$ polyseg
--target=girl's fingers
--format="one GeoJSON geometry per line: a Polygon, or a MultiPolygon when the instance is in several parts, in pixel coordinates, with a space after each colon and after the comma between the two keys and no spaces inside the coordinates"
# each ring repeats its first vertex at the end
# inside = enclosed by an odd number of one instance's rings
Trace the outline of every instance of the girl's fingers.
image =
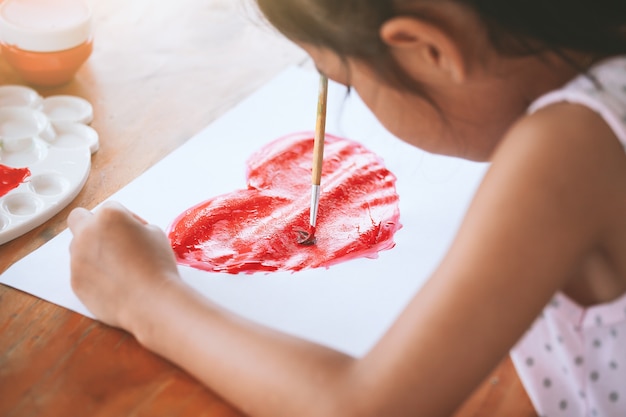
{"type": "Polygon", "coordinates": [[[130,212],[133,217],[137,220],[144,225],[147,225],[148,223],[147,221],[133,212],[130,212]]]}
{"type": "Polygon", "coordinates": [[[67,219],[67,223],[70,230],[75,235],[78,229],[79,230],[84,221],[92,217],[94,215],[90,211],[86,209],[81,207],[77,207],[71,211],[67,219]]]}
{"type": "MultiPolygon", "coordinates": [[[[73,234],[83,225],[85,221],[93,217],[94,213],[93,213],[86,209],[81,207],[77,207],[71,211],[67,219],[68,226],[73,234]]],[[[102,206],[111,209],[119,211],[132,218],[144,225],[149,223],[145,220],[119,203],[112,201],[104,202],[102,206]]]]}
{"type": "Polygon", "coordinates": [[[119,211],[122,212],[140,222],[141,224],[146,225],[149,223],[144,219],[136,214],[120,203],[116,201],[107,201],[102,204],[103,208],[105,206],[119,211]]]}

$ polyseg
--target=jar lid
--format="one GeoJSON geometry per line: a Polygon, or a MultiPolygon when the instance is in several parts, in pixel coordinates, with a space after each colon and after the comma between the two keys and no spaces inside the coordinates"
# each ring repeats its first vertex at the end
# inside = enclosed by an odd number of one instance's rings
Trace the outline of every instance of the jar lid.
{"type": "Polygon", "coordinates": [[[85,2],[80,0],[5,0],[0,3],[0,41],[5,44],[13,46],[27,51],[38,52],[54,52],[73,48],[91,39],[91,10],[85,2]]]}

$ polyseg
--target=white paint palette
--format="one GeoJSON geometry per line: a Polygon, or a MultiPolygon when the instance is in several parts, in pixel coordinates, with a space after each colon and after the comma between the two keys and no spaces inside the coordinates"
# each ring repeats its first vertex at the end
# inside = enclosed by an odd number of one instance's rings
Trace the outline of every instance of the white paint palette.
{"type": "Polygon", "coordinates": [[[89,102],[79,97],[63,95],[53,96],[44,99],[35,90],[19,85],[0,86],[0,165],[16,169],[27,168],[31,174],[15,188],[0,196],[0,245],[20,236],[38,226],[56,214],[71,202],[83,187],[91,168],[91,156],[98,148],[99,140],[97,132],[88,125],[93,117],[93,109],[89,102]]]}

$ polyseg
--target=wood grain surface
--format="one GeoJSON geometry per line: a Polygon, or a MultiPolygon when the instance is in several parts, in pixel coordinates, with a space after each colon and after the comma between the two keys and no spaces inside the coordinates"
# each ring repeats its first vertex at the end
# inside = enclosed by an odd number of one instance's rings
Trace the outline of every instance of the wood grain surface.
{"type": "MultiPolygon", "coordinates": [[[[146,0],[93,0],[94,22],[94,52],[72,82],[58,88],[38,89],[41,95],[70,94],[84,97],[93,104],[95,116],[92,125],[100,134],[100,150],[93,156],[90,176],[83,190],[69,206],[40,227],[0,247],[0,273],[66,228],[65,219],[71,208],[78,206],[92,208],[138,176],[289,65],[308,65],[306,54],[259,21],[247,0],[180,0],[167,2],[146,0]]],[[[215,417],[242,416],[239,412],[177,367],[144,349],[129,334],[0,284],[0,417],[42,416],[200,416],[215,417]]],[[[456,417],[498,416],[536,417],[508,357],[485,381],[457,413],[456,417]]],[[[21,80],[0,55],[0,84],[24,84],[21,80]]],[[[33,270],[32,274],[46,274],[40,270],[33,270]]]]}

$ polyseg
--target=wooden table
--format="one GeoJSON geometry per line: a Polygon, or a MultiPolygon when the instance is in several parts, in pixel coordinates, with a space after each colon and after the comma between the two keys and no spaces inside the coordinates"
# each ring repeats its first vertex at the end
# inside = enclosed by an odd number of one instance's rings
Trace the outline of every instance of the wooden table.
{"type": "MultiPolygon", "coordinates": [[[[59,88],[38,90],[42,95],[67,94],[82,96],[93,104],[95,115],[92,125],[100,134],[101,148],[92,158],[92,169],[87,184],[72,204],[42,226],[19,238],[0,246],[0,273],[66,228],[66,216],[74,206],[93,207],[132,180],[289,65],[308,65],[306,55],[257,19],[244,0],[180,0],[168,2],[147,0],[94,0],[95,36],[94,53],[72,82],[59,88]]],[[[205,416],[209,417],[240,416],[239,412],[175,366],[139,346],[131,335],[0,284],[0,416],[205,416]]],[[[457,413],[455,417],[488,416],[535,417],[534,412],[509,360],[505,359],[502,363],[457,413]]],[[[20,80],[0,55],[0,84],[22,84],[20,80]]]]}

